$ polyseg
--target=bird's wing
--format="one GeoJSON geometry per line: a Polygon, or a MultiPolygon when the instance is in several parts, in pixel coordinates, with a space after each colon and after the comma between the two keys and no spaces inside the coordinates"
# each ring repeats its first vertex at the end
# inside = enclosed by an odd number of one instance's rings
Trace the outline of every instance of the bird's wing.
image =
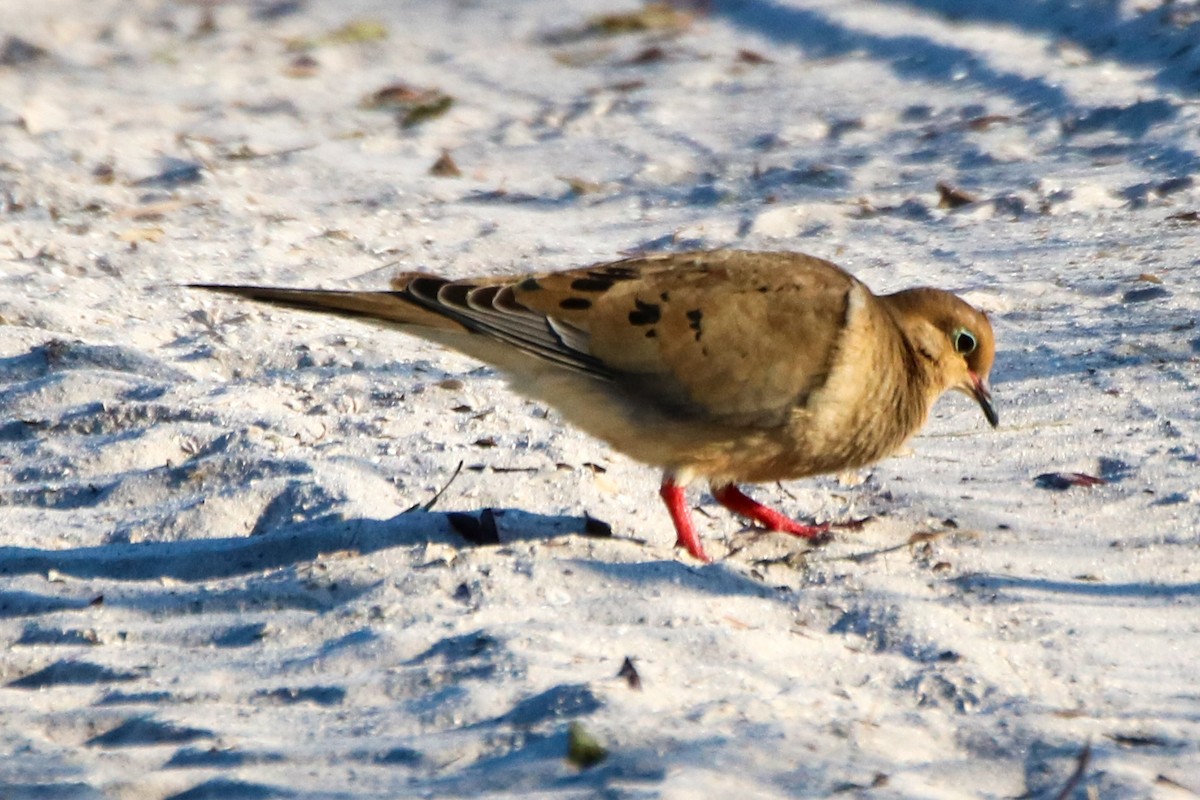
{"type": "Polygon", "coordinates": [[[639,257],[583,269],[541,275],[518,282],[511,287],[514,303],[579,331],[578,343],[632,392],[658,404],[698,418],[728,423],[767,426],[784,423],[792,410],[825,382],[850,314],[849,293],[857,286],[868,299],[871,295],[853,277],[829,262],[800,254],[714,251],[639,257]]]}

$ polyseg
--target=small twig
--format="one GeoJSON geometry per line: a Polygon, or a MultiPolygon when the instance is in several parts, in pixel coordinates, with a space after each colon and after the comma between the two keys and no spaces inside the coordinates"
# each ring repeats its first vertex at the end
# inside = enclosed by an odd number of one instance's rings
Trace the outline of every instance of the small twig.
{"type": "Polygon", "coordinates": [[[1155,777],[1155,784],[1166,786],[1180,790],[1189,794],[1194,797],[1200,797],[1200,793],[1189,787],[1172,779],[1165,775],[1160,774],[1155,777]]]}
{"type": "Polygon", "coordinates": [[[969,534],[980,535],[975,531],[952,528],[947,528],[942,530],[922,531],[913,534],[904,543],[866,552],[855,553],[829,558],[828,561],[847,561],[858,563],[869,561],[877,557],[900,551],[927,542],[932,541],[950,534],[969,534]]]}
{"type": "Polygon", "coordinates": [[[1083,749],[1077,757],[1077,763],[1074,771],[1061,791],[1055,796],[1055,800],[1066,800],[1078,786],[1082,780],[1087,767],[1089,765],[1091,756],[1091,748],[1090,741],[1085,744],[1083,749]]]}
{"type": "Polygon", "coordinates": [[[270,151],[261,152],[253,151],[246,147],[221,154],[227,160],[243,161],[270,158],[283,157],[316,148],[315,143],[270,151]]]}
{"type": "Polygon", "coordinates": [[[418,510],[426,512],[430,511],[436,503],[458,476],[463,468],[464,462],[460,460],[453,473],[443,486],[437,491],[429,501],[423,504],[419,503],[415,504],[402,513],[410,513],[418,510]]]}

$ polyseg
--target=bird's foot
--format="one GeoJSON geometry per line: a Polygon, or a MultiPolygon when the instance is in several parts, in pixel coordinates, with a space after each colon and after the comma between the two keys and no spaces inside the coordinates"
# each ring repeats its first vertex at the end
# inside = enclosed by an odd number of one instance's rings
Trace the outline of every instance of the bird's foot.
{"type": "Polygon", "coordinates": [[[807,525],[794,520],[750,498],[732,484],[712,488],[714,498],[722,505],[737,514],[748,518],[772,530],[786,533],[812,540],[817,544],[828,540],[830,525],[826,524],[814,525],[807,525]]]}
{"type": "Polygon", "coordinates": [[[683,487],[677,485],[669,475],[664,479],[660,489],[660,494],[668,510],[670,516],[676,528],[677,538],[676,546],[685,548],[692,556],[705,563],[711,563],[710,559],[705,552],[690,517],[686,503],[686,499],[683,487]]]}

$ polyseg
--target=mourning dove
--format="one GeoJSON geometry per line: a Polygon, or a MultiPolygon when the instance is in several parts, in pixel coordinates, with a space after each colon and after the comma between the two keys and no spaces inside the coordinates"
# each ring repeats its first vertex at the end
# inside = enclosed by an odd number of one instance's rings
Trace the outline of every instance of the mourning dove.
{"type": "Polygon", "coordinates": [[[459,351],[499,369],[518,392],[554,407],[565,420],[635,459],[664,470],[660,493],[677,531],[677,544],[702,561],[708,561],[686,506],[684,487],[697,478],[706,479],[718,503],[773,530],[812,538],[829,527],[800,524],[744,495],[735,484],[787,480],[865,466],[893,453],[923,425],[934,402],[949,389],[973,396],[992,427],[999,423],[987,383],[994,356],[993,332],[986,315],[946,291],[919,287],[880,297],[834,263],[800,253],[717,250],[640,256],[568,271],[452,280],[424,273],[405,273],[392,280],[392,291],[329,291],[222,285],[192,286],[277,305],[356,318],[404,331],[459,351]]]}

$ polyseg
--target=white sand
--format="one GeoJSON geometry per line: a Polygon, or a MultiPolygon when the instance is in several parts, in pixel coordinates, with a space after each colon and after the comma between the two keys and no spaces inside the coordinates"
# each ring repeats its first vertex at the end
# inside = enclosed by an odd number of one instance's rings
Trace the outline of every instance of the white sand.
{"type": "Polygon", "coordinates": [[[6,649],[0,700],[0,798],[649,797],[1184,798],[1200,795],[1200,567],[1197,222],[1168,217],[1200,209],[1193,4],[718,0],[682,34],[565,40],[591,16],[632,2],[311,2],[274,18],[265,3],[217,4],[206,30],[204,4],[0,0],[0,33],[45,48],[45,58],[0,66],[0,633],[6,649]],[[785,535],[750,533],[698,492],[703,536],[718,563],[700,567],[676,550],[653,472],[570,430],[472,362],[394,333],[181,291],[186,280],[379,287],[399,268],[464,274],[577,266],[642,248],[792,248],[835,259],[881,291],[926,283],[959,291],[991,312],[1002,344],[993,378],[1003,426],[993,433],[969,401],[948,397],[908,453],[859,474],[757,488],[754,494],[801,518],[872,520],[816,551],[785,535]],[[359,108],[362,97],[398,81],[453,96],[446,114],[404,131],[391,112],[359,108]],[[441,512],[496,509],[502,546],[468,545],[441,512]],[[607,759],[583,771],[564,760],[573,719],[608,749],[607,759]],[[1034,486],[1037,474],[1087,472],[1111,483],[1057,492],[1034,486]],[[386,40],[337,43],[329,34],[359,20],[382,23],[386,40]],[[200,166],[194,183],[136,186],[176,162],[200,166]],[[467,466],[429,514],[398,514],[430,499],[462,460],[467,466]],[[938,208],[938,180],[978,199],[957,210],[938,208]],[[582,536],[585,513],[612,525],[612,539],[582,536]],[[464,176],[427,174],[445,148],[464,176]],[[615,676],[628,655],[641,675],[641,692],[615,676]],[[598,185],[574,196],[564,178],[598,185]],[[316,64],[295,63],[303,40],[316,64]]]}

